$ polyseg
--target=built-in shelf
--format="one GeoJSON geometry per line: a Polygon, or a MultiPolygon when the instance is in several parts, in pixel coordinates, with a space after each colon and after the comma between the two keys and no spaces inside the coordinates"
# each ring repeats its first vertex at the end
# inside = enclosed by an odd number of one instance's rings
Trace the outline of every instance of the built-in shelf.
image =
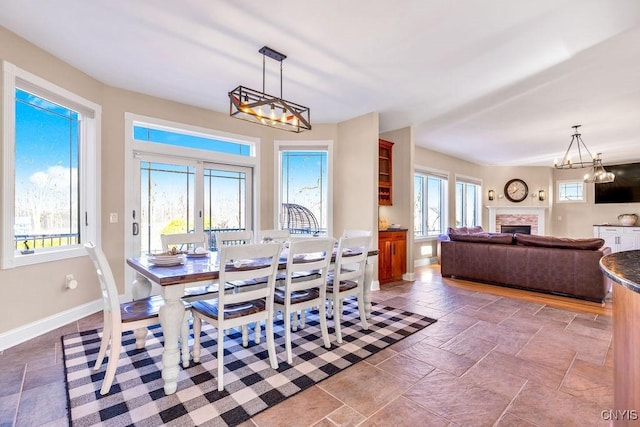
{"type": "Polygon", "coordinates": [[[394,143],[380,139],[379,142],[379,205],[392,205],[392,148],[394,143]]]}

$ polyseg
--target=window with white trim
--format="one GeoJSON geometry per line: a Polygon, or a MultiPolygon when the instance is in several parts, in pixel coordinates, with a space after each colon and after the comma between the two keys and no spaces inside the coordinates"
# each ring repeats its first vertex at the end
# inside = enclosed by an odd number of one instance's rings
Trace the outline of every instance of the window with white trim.
{"type": "Polygon", "coordinates": [[[86,255],[82,245],[90,240],[96,242],[99,232],[98,204],[99,196],[98,173],[99,132],[101,111],[100,106],[15,66],[5,61],[3,65],[4,80],[3,115],[3,169],[2,228],[3,241],[2,269],[86,255]]]}
{"type": "Polygon", "coordinates": [[[585,185],[584,181],[580,180],[558,180],[557,183],[557,203],[582,203],[586,202],[586,198],[585,185]]]}
{"type": "Polygon", "coordinates": [[[481,183],[470,178],[463,178],[457,177],[456,180],[456,227],[473,227],[481,225],[481,208],[480,204],[481,200],[480,193],[481,187],[481,183]]]}
{"type": "Polygon", "coordinates": [[[417,237],[424,237],[435,236],[444,233],[446,216],[446,200],[448,177],[443,174],[432,172],[416,172],[414,175],[414,235],[417,237]]]}
{"type": "Polygon", "coordinates": [[[332,156],[332,142],[276,142],[278,198],[276,205],[276,216],[278,223],[277,228],[287,229],[294,234],[331,235],[331,216],[332,208],[331,204],[332,196],[331,190],[332,184],[331,168],[332,156]]]}

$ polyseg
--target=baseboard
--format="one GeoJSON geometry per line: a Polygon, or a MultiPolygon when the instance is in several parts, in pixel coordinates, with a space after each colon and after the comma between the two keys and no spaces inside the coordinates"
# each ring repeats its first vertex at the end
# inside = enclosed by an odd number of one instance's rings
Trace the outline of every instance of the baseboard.
{"type": "Polygon", "coordinates": [[[408,272],[404,274],[403,273],[402,280],[409,281],[415,281],[415,276],[414,272],[408,272]]]}
{"type": "Polygon", "coordinates": [[[103,309],[103,301],[100,299],[56,314],[0,334],[0,351],[17,345],[70,323],[97,312],[103,309]]]}
{"type": "Polygon", "coordinates": [[[433,257],[431,258],[422,258],[414,260],[414,268],[417,267],[425,266],[435,264],[437,263],[437,257],[433,257]]]}
{"type": "Polygon", "coordinates": [[[371,285],[371,289],[372,291],[376,291],[380,290],[380,282],[377,280],[372,280],[371,285]]]}

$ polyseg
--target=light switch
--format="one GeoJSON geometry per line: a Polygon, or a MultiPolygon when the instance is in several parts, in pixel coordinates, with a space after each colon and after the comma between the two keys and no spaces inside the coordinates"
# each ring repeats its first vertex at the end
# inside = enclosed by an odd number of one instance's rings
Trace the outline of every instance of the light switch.
{"type": "Polygon", "coordinates": [[[116,213],[110,213],[109,217],[110,223],[117,223],[118,221],[118,214],[116,213]]]}

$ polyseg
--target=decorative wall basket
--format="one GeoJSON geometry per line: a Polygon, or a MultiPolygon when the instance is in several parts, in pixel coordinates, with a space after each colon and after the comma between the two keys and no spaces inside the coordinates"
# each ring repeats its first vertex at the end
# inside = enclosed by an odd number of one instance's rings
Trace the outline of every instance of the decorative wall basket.
{"type": "Polygon", "coordinates": [[[638,215],[637,215],[633,213],[631,214],[622,214],[618,216],[618,219],[621,225],[626,226],[634,226],[636,223],[638,219],[638,215]]]}

